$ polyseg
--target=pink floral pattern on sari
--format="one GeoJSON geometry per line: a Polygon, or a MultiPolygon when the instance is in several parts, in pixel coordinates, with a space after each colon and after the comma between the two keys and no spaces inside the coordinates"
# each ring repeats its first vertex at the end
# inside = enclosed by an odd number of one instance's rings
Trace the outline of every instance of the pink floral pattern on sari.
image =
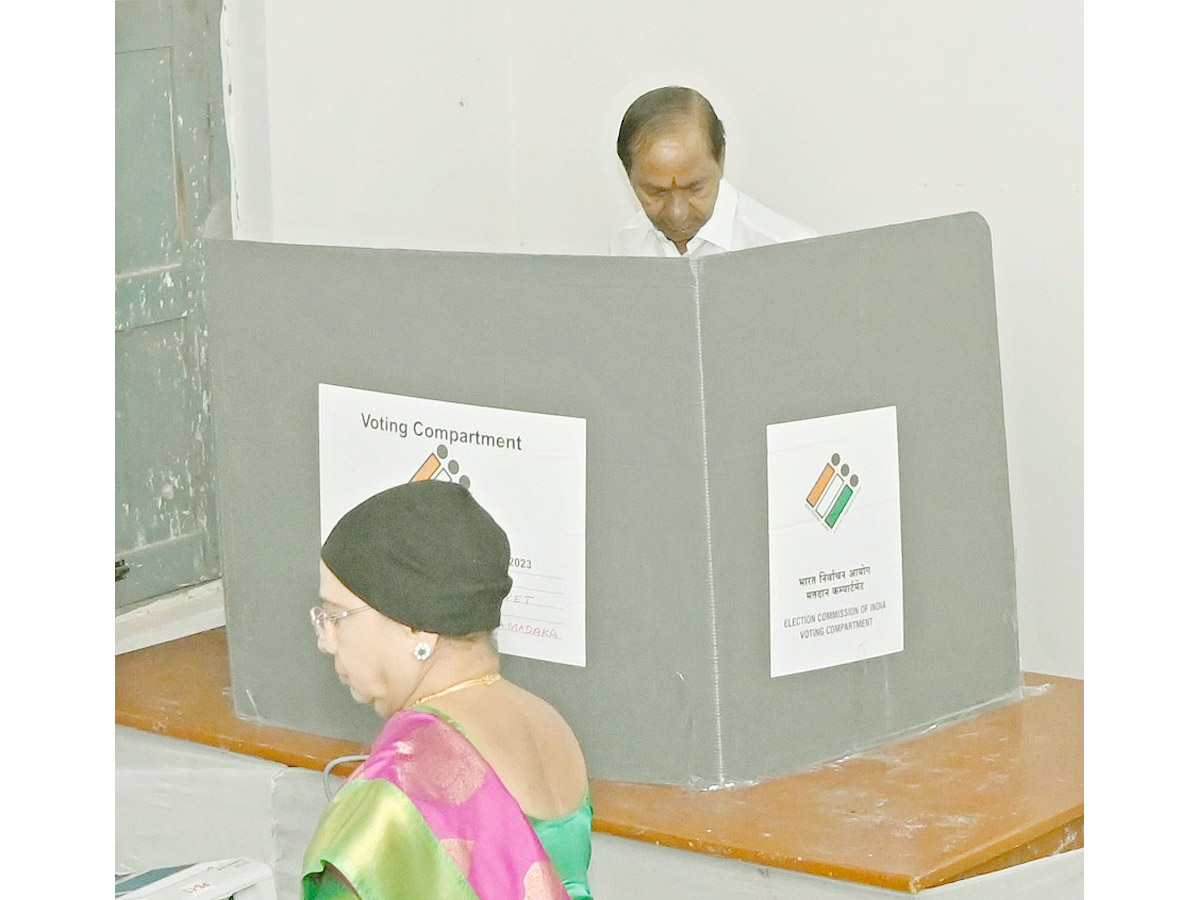
{"type": "Polygon", "coordinates": [[[470,741],[447,722],[429,711],[405,710],[392,717],[376,739],[371,756],[351,778],[384,779],[395,785],[410,799],[441,846],[462,871],[480,900],[570,900],[538,837],[520,807],[470,741]]]}

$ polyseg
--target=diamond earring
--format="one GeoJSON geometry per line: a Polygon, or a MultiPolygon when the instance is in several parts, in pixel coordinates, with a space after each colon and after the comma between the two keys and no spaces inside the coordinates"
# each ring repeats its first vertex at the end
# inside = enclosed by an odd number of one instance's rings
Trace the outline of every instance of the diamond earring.
{"type": "Polygon", "coordinates": [[[428,659],[432,652],[432,646],[428,643],[423,641],[417,643],[413,650],[413,654],[416,659],[420,661],[424,661],[428,659]]]}

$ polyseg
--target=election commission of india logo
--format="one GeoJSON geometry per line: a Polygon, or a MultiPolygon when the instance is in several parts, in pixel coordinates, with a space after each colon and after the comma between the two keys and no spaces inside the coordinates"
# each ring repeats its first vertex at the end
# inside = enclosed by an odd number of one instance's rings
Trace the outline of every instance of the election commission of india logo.
{"type": "Polygon", "coordinates": [[[452,459],[447,460],[448,450],[445,445],[439,444],[434,452],[429,455],[410,479],[410,483],[415,482],[432,480],[454,482],[461,484],[465,488],[469,488],[471,483],[468,476],[459,474],[460,468],[458,462],[452,459]]]}
{"type": "Polygon", "coordinates": [[[817,478],[806,498],[806,504],[812,512],[830,530],[835,529],[844,516],[859,488],[859,479],[857,474],[853,474],[849,465],[843,461],[838,453],[834,453],[817,478]]]}

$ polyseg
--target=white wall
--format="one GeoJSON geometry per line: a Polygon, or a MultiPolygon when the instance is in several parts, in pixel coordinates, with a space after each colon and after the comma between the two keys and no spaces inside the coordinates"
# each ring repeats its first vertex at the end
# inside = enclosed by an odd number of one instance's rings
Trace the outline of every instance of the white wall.
{"type": "Polygon", "coordinates": [[[534,253],[603,253],[609,233],[637,208],[613,149],[618,122],[627,104],[644,90],[671,82],[694,86],[710,98],[728,130],[727,175],[735,184],[782,213],[827,234],[976,209],[992,227],[1017,566],[1022,665],[1028,670],[1083,677],[1082,502],[1082,3],[1074,0],[746,0],[738,5],[702,0],[618,0],[593,4],[524,0],[227,0],[229,108],[236,236],[288,242],[534,253]]]}

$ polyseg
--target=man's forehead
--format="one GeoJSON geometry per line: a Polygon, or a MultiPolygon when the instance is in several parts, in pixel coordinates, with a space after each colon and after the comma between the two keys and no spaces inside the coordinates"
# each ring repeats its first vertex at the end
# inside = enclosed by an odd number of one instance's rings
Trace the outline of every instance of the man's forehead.
{"type": "Polygon", "coordinates": [[[677,145],[663,144],[652,149],[640,158],[635,156],[630,176],[635,183],[659,188],[680,187],[721,177],[721,165],[711,158],[711,154],[682,149],[677,145]]]}
{"type": "MultiPolygon", "coordinates": [[[[660,143],[693,143],[699,141],[708,146],[708,139],[701,120],[696,115],[667,121],[638,135],[634,142],[633,152],[635,156],[660,143]]],[[[711,147],[708,148],[711,156],[711,147]]]]}

